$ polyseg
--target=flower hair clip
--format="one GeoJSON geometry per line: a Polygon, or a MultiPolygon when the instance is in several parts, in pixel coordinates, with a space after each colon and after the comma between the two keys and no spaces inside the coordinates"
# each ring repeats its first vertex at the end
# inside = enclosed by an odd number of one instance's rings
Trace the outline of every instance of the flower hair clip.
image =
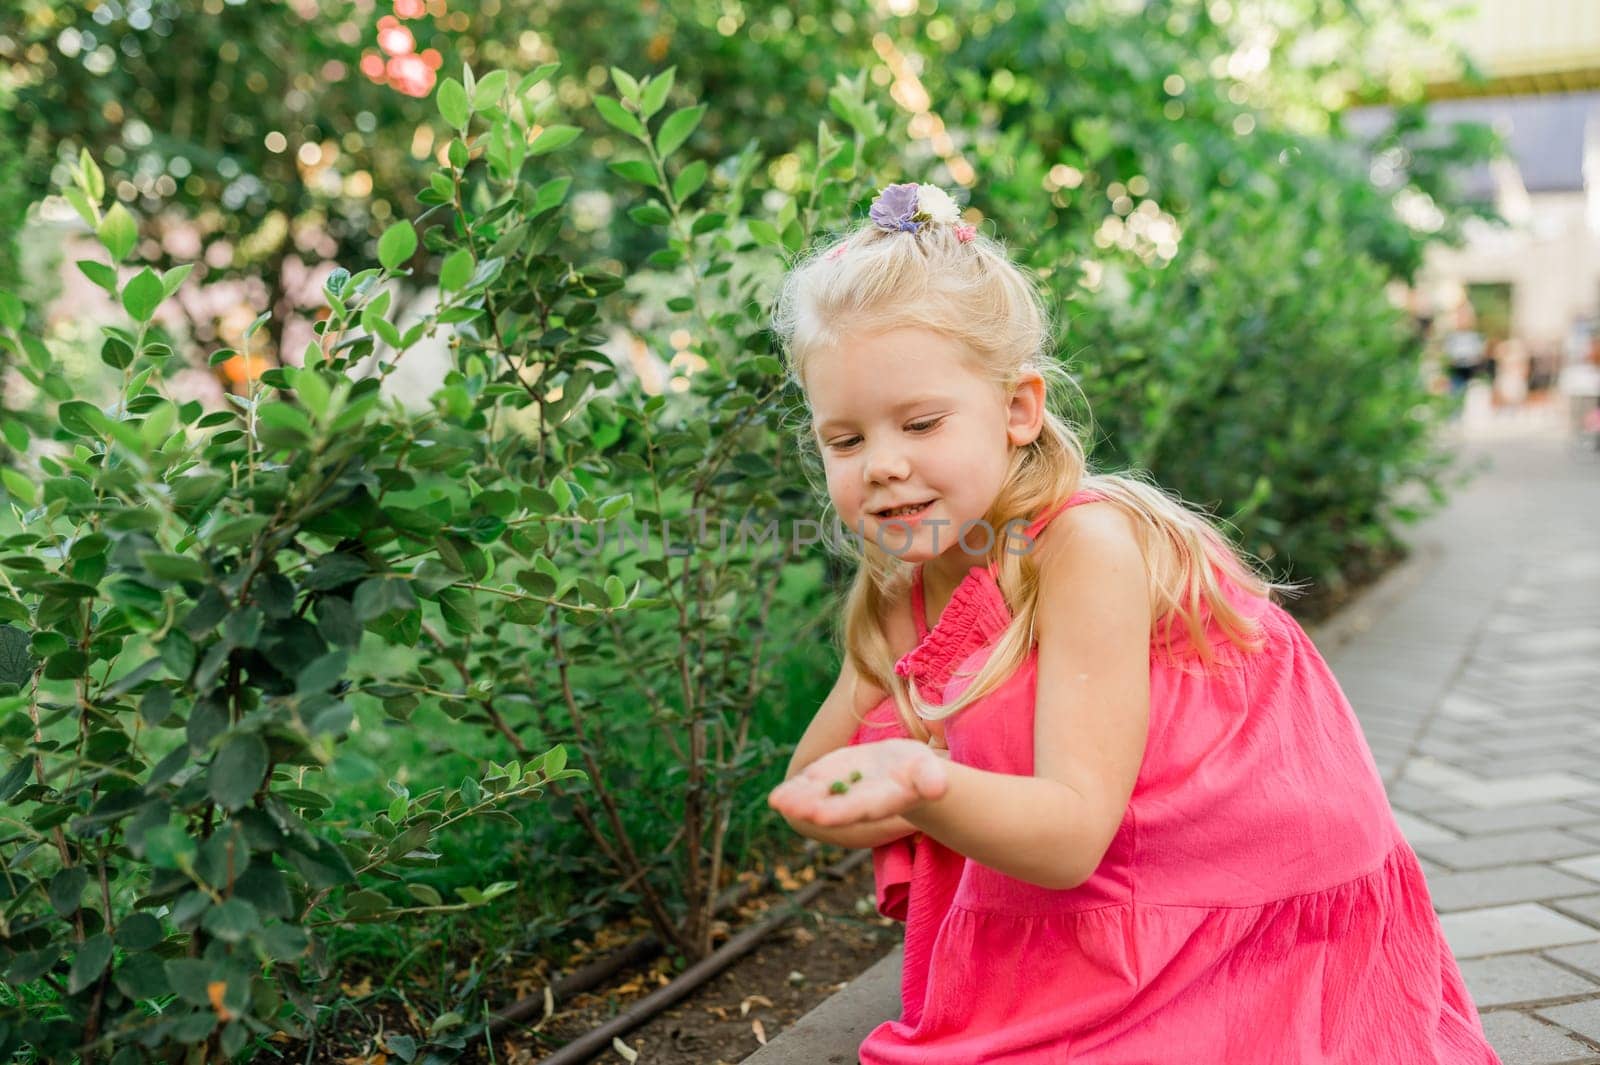
{"type": "Polygon", "coordinates": [[[919,232],[924,225],[932,223],[953,225],[960,243],[968,243],[976,237],[976,227],[961,222],[959,208],[944,189],[931,184],[902,183],[885,186],[870,206],[869,217],[878,228],[890,232],[919,232]]]}

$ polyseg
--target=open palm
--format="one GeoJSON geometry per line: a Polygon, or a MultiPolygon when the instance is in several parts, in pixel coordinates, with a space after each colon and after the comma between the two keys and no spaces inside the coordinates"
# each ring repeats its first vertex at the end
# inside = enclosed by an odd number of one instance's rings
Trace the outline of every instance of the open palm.
{"type": "Polygon", "coordinates": [[[912,739],[893,739],[842,747],[820,758],[769,793],[768,804],[791,820],[801,820],[825,827],[838,827],[904,814],[926,801],[942,797],[948,785],[947,754],[912,739]]]}

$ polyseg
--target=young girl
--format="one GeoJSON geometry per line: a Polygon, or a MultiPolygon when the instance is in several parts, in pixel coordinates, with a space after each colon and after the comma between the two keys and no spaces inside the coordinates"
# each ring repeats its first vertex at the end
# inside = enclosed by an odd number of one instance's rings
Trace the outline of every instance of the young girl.
{"type": "Polygon", "coordinates": [[[901,1017],[873,1029],[859,1049],[863,1065],[1061,1065],[1492,1065],[1497,1062],[1437,921],[1417,858],[1400,833],[1356,718],[1321,656],[1256,575],[1201,516],[1140,481],[1088,472],[1081,442],[1047,404],[1047,383],[1058,376],[1039,293],[997,245],[961,223],[949,195],[928,184],[885,188],[862,227],[788,275],[775,320],[808,403],[831,502],[843,524],[863,534],[844,621],[845,664],[769,801],[803,835],[873,851],[880,912],[906,922],[901,1017]]]}

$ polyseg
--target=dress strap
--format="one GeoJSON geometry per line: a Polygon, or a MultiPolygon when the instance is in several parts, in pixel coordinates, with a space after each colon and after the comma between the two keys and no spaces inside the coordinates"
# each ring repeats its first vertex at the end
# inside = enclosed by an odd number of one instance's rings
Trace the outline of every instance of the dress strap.
{"type": "MultiPolygon", "coordinates": [[[[1065,500],[1049,509],[1027,527],[1026,534],[1030,540],[1037,536],[1051,520],[1070,507],[1103,499],[1101,495],[1091,490],[1081,490],[1065,500]]],[[[925,598],[923,584],[923,564],[917,564],[913,569],[910,591],[910,604],[919,643],[929,632],[925,617],[925,598]]],[[[998,581],[998,570],[992,558],[987,564],[990,577],[998,581]]]]}
{"type": "Polygon", "coordinates": [[[917,636],[919,643],[927,634],[928,630],[925,619],[924,596],[922,582],[922,564],[917,564],[913,569],[910,598],[911,609],[915,624],[917,636]]]}
{"type": "Polygon", "coordinates": [[[1029,525],[1026,531],[1030,538],[1037,536],[1051,520],[1067,509],[1080,504],[1103,500],[1103,496],[1092,490],[1080,490],[1067,499],[1051,508],[1029,525]]]}

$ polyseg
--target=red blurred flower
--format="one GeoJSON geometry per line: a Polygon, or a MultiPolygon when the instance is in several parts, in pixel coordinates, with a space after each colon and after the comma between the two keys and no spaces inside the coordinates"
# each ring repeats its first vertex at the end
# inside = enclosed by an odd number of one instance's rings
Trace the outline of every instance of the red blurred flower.
{"type": "Polygon", "coordinates": [[[420,55],[422,59],[428,66],[432,70],[437,71],[442,65],[442,56],[436,49],[430,48],[423,51],[420,55]]]}
{"type": "Polygon", "coordinates": [[[397,16],[402,19],[411,19],[423,17],[426,9],[424,0],[394,0],[394,9],[397,16]]]}
{"type": "Polygon", "coordinates": [[[378,34],[378,45],[388,54],[395,57],[412,54],[415,48],[415,40],[409,29],[403,26],[397,26],[381,29],[378,34]]]}
{"type": "Polygon", "coordinates": [[[399,25],[399,20],[393,15],[385,15],[378,20],[377,26],[380,31],[393,28],[399,25]]]}
{"type": "Polygon", "coordinates": [[[412,54],[396,55],[389,59],[386,70],[390,85],[402,93],[414,97],[425,97],[431,92],[437,76],[420,55],[412,54]]]}
{"type": "Polygon", "coordinates": [[[368,51],[363,54],[360,63],[360,68],[363,74],[373,81],[381,81],[384,75],[385,67],[384,57],[373,51],[368,51]]]}

